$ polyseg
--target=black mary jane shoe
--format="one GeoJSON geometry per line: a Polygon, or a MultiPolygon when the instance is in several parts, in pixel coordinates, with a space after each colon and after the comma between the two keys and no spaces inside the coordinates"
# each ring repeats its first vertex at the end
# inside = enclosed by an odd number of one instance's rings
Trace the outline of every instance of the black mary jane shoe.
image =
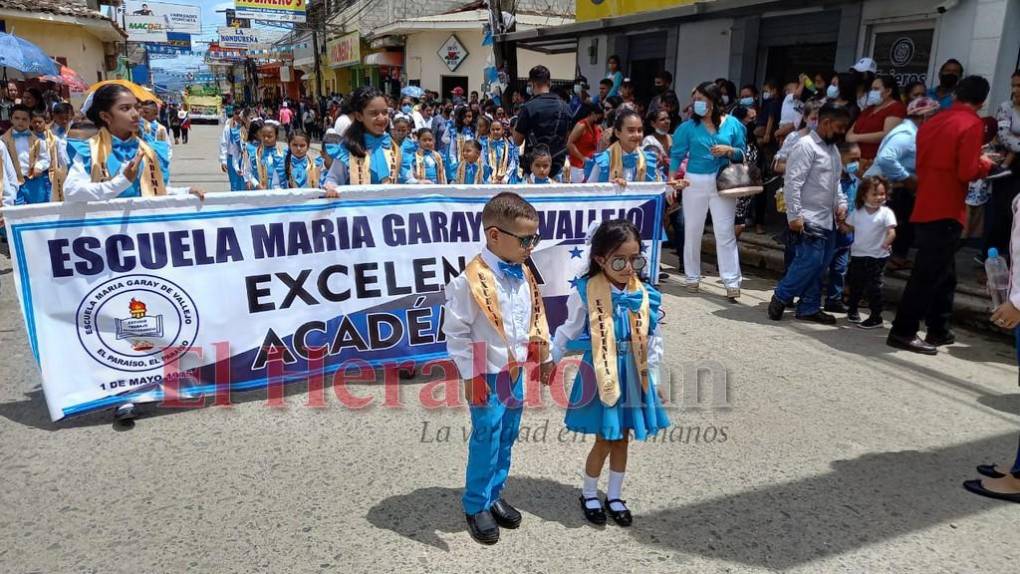
{"type": "Polygon", "coordinates": [[[996,470],[996,465],[992,464],[990,465],[980,465],[976,467],[978,473],[989,478],[996,479],[1003,478],[1007,475],[996,470]]]}
{"type": "Polygon", "coordinates": [[[632,525],[633,521],[632,515],[629,509],[626,508],[626,502],[619,499],[614,499],[610,500],[606,500],[605,506],[605,510],[620,527],[628,527],[632,525]],[[614,502],[624,506],[624,510],[618,512],[613,510],[611,504],[614,502]]]}
{"type": "Polygon", "coordinates": [[[586,498],[582,495],[580,498],[580,503],[586,519],[593,524],[601,526],[606,524],[607,520],[606,514],[600,503],[602,502],[597,498],[586,498]],[[599,507],[592,509],[585,504],[589,501],[595,501],[600,502],[599,507]]]}
{"type": "Polygon", "coordinates": [[[965,489],[975,494],[994,499],[1017,503],[1020,503],[1020,493],[1000,493],[988,490],[981,484],[981,480],[970,480],[963,483],[965,489]]]}
{"type": "Polygon", "coordinates": [[[511,529],[515,529],[520,526],[522,519],[521,513],[502,498],[500,498],[490,507],[490,512],[498,525],[503,528],[511,529]]]}
{"type": "Polygon", "coordinates": [[[499,527],[491,513],[488,511],[483,511],[473,515],[465,514],[469,533],[474,540],[482,544],[487,545],[496,544],[499,540],[500,534],[499,527]]]}

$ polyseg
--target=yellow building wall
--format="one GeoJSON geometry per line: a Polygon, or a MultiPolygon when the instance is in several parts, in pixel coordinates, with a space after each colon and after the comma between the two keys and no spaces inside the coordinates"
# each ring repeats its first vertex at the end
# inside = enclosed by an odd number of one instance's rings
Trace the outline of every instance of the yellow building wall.
{"type": "Polygon", "coordinates": [[[646,12],[695,3],[696,0],[576,0],[576,21],[587,21],[613,17],[642,12],[646,12]]]}
{"type": "MultiPolygon", "coordinates": [[[[456,71],[451,72],[445,63],[438,57],[438,50],[451,35],[450,31],[433,31],[411,34],[407,36],[405,47],[405,69],[409,80],[420,80],[422,89],[440,92],[442,84],[442,76],[468,76],[469,90],[480,90],[484,80],[483,70],[492,47],[482,47],[482,30],[454,31],[461,44],[466,48],[468,55],[462,62],[456,71]]],[[[553,79],[572,80],[575,75],[576,53],[547,55],[518,48],[518,72],[520,77],[526,77],[531,67],[541,64],[549,68],[553,79]]]]}

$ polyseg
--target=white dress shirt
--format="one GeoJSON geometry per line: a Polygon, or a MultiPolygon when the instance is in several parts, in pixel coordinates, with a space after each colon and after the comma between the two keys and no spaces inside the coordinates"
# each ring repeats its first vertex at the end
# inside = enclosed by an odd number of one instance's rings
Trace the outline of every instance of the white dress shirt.
{"type": "MultiPolygon", "coordinates": [[[[86,170],[80,155],[76,155],[73,161],[64,185],[65,202],[84,202],[114,199],[132,186],[132,182],[122,173],[129,163],[123,163],[117,173],[107,182],[92,182],[91,174],[86,170]]],[[[167,195],[186,195],[190,193],[190,187],[174,187],[166,186],[167,195]]],[[[140,172],[139,177],[143,176],[140,172]]]]}
{"type": "MultiPolygon", "coordinates": [[[[18,156],[18,161],[22,172],[22,176],[27,177],[30,170],[30,143],[31,137],[27,138],[14,138],[16,151],[18,156]]],[[[45,140],[40,140],[39,151],[35,166],[35,172],[37,177],[47,171],[50,166],[50,157],[47,144],[45,140]]]]}
{"type": "Polygon", "coordinates": [[[7,206],[11,206],[15,205],[19,189],[18,176],[17,172],[9,153],[6,145],[0,144],[0,167],[3,171],[2,205],[7,206]]]}
{"type": "MultiPolygon", "coordinates": [[[[579,291],[575,290],[571,291],[567,301],[568,316],[566,322],[557,329],[552,345],[552,360],[558,363],[568,353],[567,344],[581,337],[588,323],[589,315],[587,301],[582,300],[579,291]]],[[[654,329],[649,335],[648,364],[649,370],[657,369],[660,364],[663,353],[663,344],[658,321],[656,321],[654,329]]],[[[612,293],[623,293],[624,291],[611,284],[612,293]]]]}
{"type": "MultiPolygon", "coordinates": [[[[462,273],[446,286],[446,301],[443,331],[447,339],[448,354],[457,366],[462,379],[468,380],[481,373],[475,373],[472,342],[480,342],[485,345],[486,359],[484,364],[485,374],[496,375],[508,366],[507,344],[489,321],[473,297],[466,274],[462,273]]],[[[517,280],[506,276],[499,268],[499,258],[485,247],[480,256],[492,271],[496,281],[496,291],[507,340],[514,350],[514,356],[519,361],[526,360],[529,340],[532,303],[530,287],[527,280],[517,280]]]]}

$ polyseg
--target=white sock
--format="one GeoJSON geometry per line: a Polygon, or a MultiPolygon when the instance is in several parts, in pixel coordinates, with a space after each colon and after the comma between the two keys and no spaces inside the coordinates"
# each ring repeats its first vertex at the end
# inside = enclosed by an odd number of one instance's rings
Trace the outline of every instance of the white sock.
{"type": "Polygon", "coordinates": [[[601,503],[597,498],[598,489],[597,488],[599,477],[591,477],[584,473],[582,492],[582,494],[586,500],[585,506],[589,509],[595,509],[600,508],[601,503]]]}
{"type": "MultiPolygon", "coordinates": [[[[622,485],[625,473],[610,470],[607,492],[607,500],[620,499],[621,495],[622,485]]],[[[623,511],[627,508],[618,502],[612,502],[610,505],[610,509],[617,512],[623,511]]]]}

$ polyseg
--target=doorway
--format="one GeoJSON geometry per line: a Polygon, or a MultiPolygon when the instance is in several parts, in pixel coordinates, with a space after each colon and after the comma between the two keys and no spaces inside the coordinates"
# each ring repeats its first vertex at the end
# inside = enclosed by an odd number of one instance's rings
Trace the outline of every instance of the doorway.
{"type": "Polygon", "coordinates": [[[455,76],[443,75],[441,78],[441,89],[440,98],[444,100],[451,98],[451,94],[454,88],[461,87],[466,98],[469,93],[468,87],[469,83],[469,78],[466,76],[455,76]]]}
{"type": "Polygon", "coordinates": [[[638,101],[648,101],[656,95],[654,88],[654,79],[657,74],[665,68],[665,58],[656,58],[654,59],[631,60],[630,65],[630,72],[629,76],[635,91],[635,99],[638,101]]]}
{"type": "Polygon", "coordinates": [[[817,73],[830,74],[834,71],[837,48],[837,44],[833,43],[803,44],[784,46],[775,46],[768,48],[766,70],[764,79],[777,79],[781,84],[798,81],[799,75],[804,73],[812,77],[817,73]]]}

